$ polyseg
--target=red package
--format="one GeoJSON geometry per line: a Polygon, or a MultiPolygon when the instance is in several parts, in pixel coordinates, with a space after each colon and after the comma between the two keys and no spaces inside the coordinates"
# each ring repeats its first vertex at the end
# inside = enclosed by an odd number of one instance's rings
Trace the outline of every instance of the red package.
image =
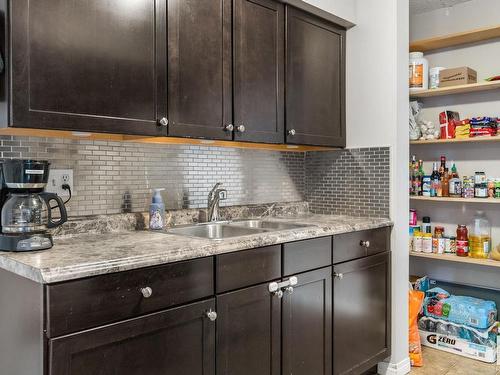
{"type": "Polygon", "coordinates": [[[451,139],[455,138],[455,121],[460,121],[460,117],[458,112],[450,111],[445,111],[440,113],[439,117],[440,125],[440,139],[451,139]]]}

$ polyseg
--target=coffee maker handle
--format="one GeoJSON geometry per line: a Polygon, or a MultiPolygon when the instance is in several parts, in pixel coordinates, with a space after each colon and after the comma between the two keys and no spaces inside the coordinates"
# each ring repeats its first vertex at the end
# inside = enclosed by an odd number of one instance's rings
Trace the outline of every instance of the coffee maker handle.
{"type": "Polygon", "coordinates": [[[61,225],[66,222],[68,218],[67,213],[64,202],[62,200],[57,194],[44,192],[40,195],[45,201],[47,205],[48,215],[48,221],[47,228],[54,228],[61,225]],[[50,203],[53,200],[55,200],[59,209],[61,218],[57,221],[52,221],[52,209],[50,203]]]}

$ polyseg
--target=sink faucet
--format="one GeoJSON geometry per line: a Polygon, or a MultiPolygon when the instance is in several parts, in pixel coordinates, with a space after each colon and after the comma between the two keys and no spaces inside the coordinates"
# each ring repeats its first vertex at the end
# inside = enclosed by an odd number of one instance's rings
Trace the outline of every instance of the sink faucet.
{"type": "Polygon", "coordinates": [[[224,200],[227,199],[227,190],[219,187],[223,184],[219,182],[214,186],[208,195],[208,200],[207,209],[208,207],[207,221],[219,221],[219,204],[220,200],[224,200]]]}

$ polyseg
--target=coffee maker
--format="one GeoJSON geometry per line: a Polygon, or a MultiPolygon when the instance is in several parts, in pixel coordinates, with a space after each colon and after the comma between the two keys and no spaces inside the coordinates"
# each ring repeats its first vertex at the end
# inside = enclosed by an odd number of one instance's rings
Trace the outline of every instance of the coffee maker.
{"type": "Polygon", "coordinates": [[[0,226],[0,250],[18,252],[50,249],[53,245],[52,236],[46,230],[56,227],[67,221],[67,214],[64,203],[60,197],[56,194],[44,192],[48,179],[50,162],[46,161],[24,160],[5,160],[0,163],[0,179],[1,183],[0,198],[1,217],[0,226]],[[60,215],[59,220],[52,220],[52,210],[58,208],[60,215]],[[51,202],[55,202],[55,206],[51,206],[51,202]]]}

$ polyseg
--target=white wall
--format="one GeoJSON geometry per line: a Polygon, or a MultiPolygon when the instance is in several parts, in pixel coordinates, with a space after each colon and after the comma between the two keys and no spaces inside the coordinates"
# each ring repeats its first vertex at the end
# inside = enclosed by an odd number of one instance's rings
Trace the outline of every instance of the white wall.
{"type": "MultiPolygon", "coordinates": [[[[474,0],[449,8],[449,15],[442,9],[411,17],[410,26],[412,40],[474,29],[498,24],[500,12],[500,0],[474,0]]],[[[500,156],[498,143],[484,144],[475,144],[428,146],[411,146],[411,153],[424,160],[425,170],[429,174],[433,161],[439,161],[440,155],[446,155],[448,159],[456,162],[460,176],[471,176],[477,171],[484,171],[488,176],[500,178],[500,156]]],[[[454,67],[467,65],[478,71],[478,80],[500,74],[500,39],[435,51],[426,55],[430,66],[454,67]]],[[[487,92],[422,99],[424,107],[423,118],[438,123],[438,113],[446,109],[458,111],[463,119],[483,115],[496,117],[500,115],[500,90],[487,92]]],[[[418,210],[419,216],[430,216],[434,224],[443,225],[450,236],[455,232],[457,224],[468,224],[477,210],[484,209],[493,226],[492,239],[495,246],[500,243],[500,205],[484,205],[442,204],[413,202],[412,207],[418,210]]],[[[468,279],[464,279],[463,282],[491,287],[500,283],[500,274],[493,280],[491,274],[484,273],[470,265],[468,279]]],[[[427,260],[427,274],[438,279],[453,281],[459,281],[460,272],[451,272],[440,265],[427,260]]],[[[412,261],[411,272],[421,274],[425,271],[423,261],[412,261]]]]}
{"type": "Polygon", "coordinates": [[[445,31],[447,34],[489,26],[498,25],[500,13],[500,1],[496,0],[472,0],[446,9],[440,9],[430,12],[417,15],[411,17],[410,26],[410,40],[422,39],[440,35],[445,31]]]}
{"type": "Polygon", "coordinates": [[[408,235],[408,163],[409,151],[408,129],[404,124],[408,124],[408,72],[409,10],[408,0],[305,0],[310,3],[355,23],[355,27],[347,31],[346,55],[347,61],[346,93],[347,148],[386,146],[391,147],[391,181],[386,182],[391,185],[391,215],[394,225],[391,242],[392,251],[392,355],[388,362],[379,368],[380,373],[403,374],[409,371],[408,348],[408,280],[409,276],[408,235]]]}
{"type": "Polygon", "coordinates": [[[407,193],[408,159],[409,151],[407,126],[402,125],[408,123],[408,74],[409,8],[407,0],[357,0],[356,9],[356,26],[347,32],[347,148],[379,146],[391,146],[391,181],[387,181],[391,186],[391,217],[394,222],[392,238],[392,356],[389,363],[379,367],[380,373],[401,374],[409,372],[408,349],[408,262],[408,212],[409,206],[407,193]]]}
{"type": "Polygon", "coordinates": [[[353,23],[356,23],[356,0],[304,0],[304,1],[344,19],[353,23]]]}

